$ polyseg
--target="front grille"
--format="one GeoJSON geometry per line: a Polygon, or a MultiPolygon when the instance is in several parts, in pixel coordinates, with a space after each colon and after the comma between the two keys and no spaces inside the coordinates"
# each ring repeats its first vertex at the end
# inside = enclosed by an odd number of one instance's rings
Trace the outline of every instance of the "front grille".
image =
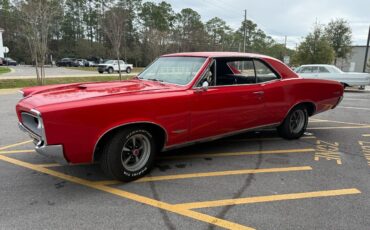
{"type": "Polygon", "coordinates": [[[24,126],[26,128],[33,133],[40,137],[42,136],[42,124],[38,117],[34,115],[27,113],[23,112],[22,114],[21,112],[22,123],[24,126]]]}

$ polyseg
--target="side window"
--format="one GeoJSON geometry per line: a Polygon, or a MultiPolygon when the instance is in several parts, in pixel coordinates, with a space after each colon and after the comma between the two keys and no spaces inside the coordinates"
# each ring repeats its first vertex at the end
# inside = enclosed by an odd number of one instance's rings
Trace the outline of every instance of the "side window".
{"type": "Polygon", "coordinates": [[[234,84],[252,84],[256,82],[255,78],[255,74],[254,65],[252,60],[242,60],[238,61],[226,62],[228,68],[230,69],[232,73],[230,74],[225,74],[222,76],[220,76],[219,84],[221,84],[226,85],[231,83],[234,84]]]}
{"type": "Polygon", "coordinates": [[[313,68],[311,67],[302,67],[299,73],[312,73],[313,72],[313,68]]]}
{"type": "Polygon", "coordinates": [[[319,73],[328,73],[330,72],[326,69],[328,68],[323,67],[319,67],[319,73]]]}
{"type": "Polygon", "coordinates": [[[255,60],[254,62],[256,74],[257,81],[258,83],[270,81],[275,80],[281,78],[276,74],[265,64],[258,60],[255,60]]]}

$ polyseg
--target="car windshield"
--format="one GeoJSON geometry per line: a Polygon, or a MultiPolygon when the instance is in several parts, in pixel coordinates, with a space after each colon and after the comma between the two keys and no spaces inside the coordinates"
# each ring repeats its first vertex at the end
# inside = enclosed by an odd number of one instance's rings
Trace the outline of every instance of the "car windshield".
{"type": "Polygon", "coordinates": [[[113,60],[109,60],[105,62],[103,63],[105,64],[113,64],[115,62],[113,60]]]}
{"type": "Polygon", "coordinates": [[[176,84],[181,85],[185,85],[189,83],[193,79],[200,69],[204,62],[205,62],[206,58],[200,57],[161,57],[154,62],[138,76],[141,79],[151,80],[176,84]]]}

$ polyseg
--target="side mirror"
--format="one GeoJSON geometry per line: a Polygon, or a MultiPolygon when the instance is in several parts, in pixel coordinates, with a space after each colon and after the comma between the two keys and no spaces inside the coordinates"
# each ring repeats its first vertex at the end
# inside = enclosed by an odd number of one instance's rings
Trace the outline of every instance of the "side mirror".
{"type": "Polygon", "coordinates": [[[202,84],[202,87],[201,88],[205,91],[207,91],[209,86],[209,85],[208,81],[204,81],[202,84]]]}

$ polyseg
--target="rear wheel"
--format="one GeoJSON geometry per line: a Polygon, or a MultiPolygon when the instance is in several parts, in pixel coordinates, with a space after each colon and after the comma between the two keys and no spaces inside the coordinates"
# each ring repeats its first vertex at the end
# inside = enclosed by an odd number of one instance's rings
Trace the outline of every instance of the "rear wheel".
{"type": "Polygon", "coordinates": [[[277,130],[280,136],[286,139],[297,139],[301,137],[304,133],[307,127],[308,121],[308,115],[307,110],[305,106],[295,106],[297,107],[293,108],[284,120],[282,124],[277,128],[277,130]]]}
{"type": "Polygon", "coordinates": [[[155,142],[151,133],[144,129],[138,128],[129,128],[115,133],[105,146],[100,161],[102,170],[109,176],[119,180],[126,182],[134,180],[143,176],[149,172],[153,166],[156,150],[155,142]]]}

